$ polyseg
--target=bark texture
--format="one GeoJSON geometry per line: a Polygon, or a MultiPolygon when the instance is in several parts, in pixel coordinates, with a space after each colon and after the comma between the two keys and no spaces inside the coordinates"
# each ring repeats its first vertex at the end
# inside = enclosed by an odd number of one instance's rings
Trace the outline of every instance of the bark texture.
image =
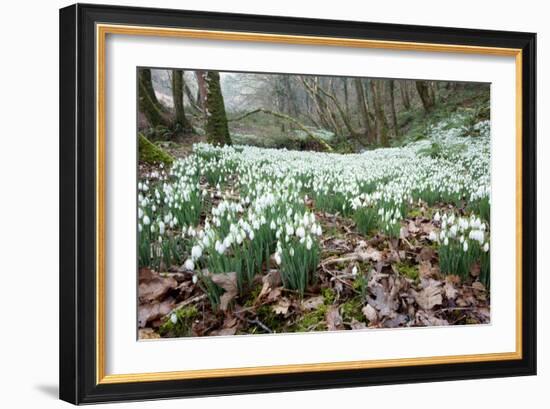
{"type": "Polygon", "coordinates": [[[228,127],[224,101],[221,89],[219,72],[214,71],[210,71],[205,75],[206,91],[206,132],[208,142],[217,145],[231,145],[231,140],[228,127]]]}

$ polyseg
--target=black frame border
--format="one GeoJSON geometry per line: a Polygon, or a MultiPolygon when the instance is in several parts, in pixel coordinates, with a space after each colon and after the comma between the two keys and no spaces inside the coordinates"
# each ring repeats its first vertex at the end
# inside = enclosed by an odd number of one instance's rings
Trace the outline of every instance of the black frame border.
{"type": "Polygon", "coordinates": [[[528,375],[536,375],[536,87],[536,34],[528,33],[297,18],[129,7],[77,4],[60,9],[60,317],[60,399],[74,404],[200,396],[300,390],[528,375]],[[348,370],[184,380],[109,384],[96,384],[96,161],[95,23],[104,23],[167,27],[179,27],[214,30],[331,37],[511,48],[522,49],[522,107],[523,113],[522,136],[522,323],[522,359],[516,360],[348,370]]]}

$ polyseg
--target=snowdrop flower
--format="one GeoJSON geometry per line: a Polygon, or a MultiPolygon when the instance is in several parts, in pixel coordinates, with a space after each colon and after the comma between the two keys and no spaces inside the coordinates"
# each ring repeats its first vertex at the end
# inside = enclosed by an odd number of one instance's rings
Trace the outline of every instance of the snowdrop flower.
{"type": "Polygon", "coordinates": [[[195,260],[199,259],[202,255],[202,250],[201,246],[197,245],[196,245],[192,247],[191,254],[193,259],[195,260]]]}
{"type": "Polygon", "coordinates": [[[274,259],[277,265],[280,265],[282,260],[281,261],[281,256],[279,252],[276,252],[274,255],[274,259]]]}
{"type": "Polygon", "coordinates": [[[439,222],[441,217],[440,218],[440,214],[439,211],[437,211],[434,217],[434,221],[439,222]]]}
{"type": "Polygon", "coordinates": [[[316,232],[317,236],[321,236],[322,234],[322,229],[321,225],[317,225],[317,230],[316,232]]]}
{"type": "Polygon", "coordinates": [[[484,252],[488,252],[489,250],[489,244],[487,241],[483,246],[483,250],[484,252]]]}
{"type": "Polygon", "coordinates": [[[433,242],[436,241],[437,241],[438,237],[437,238],[437,234],[436,232],[432,230],[429,234],[428,239],[433,242]]]}
{"type": "Polygon", "coordinates": [[[463,251],[466,252],[468,251],[468,241],[466,241],[468,240],[464,241],[463,246],[463,251]]]}
{"type": "Polygon", "coordinates": [[[195,284],[198,282],[198,277],[195,273],[192,277],[192,281],[194,285],[195,284]]]}
{"type": "Polygon", "coordinates": [[[187,259],[184,264],[185,269],[190,271],[194,270],[195,266],[195,265],[192,259],[187,259]]]}
{"type": "Polygon", "coordinates": [[[444,241],[444,245],[447,246],[449,245],[449,241],[448,237],[445,237],[444,241]]]}
{"type": "Polygon", "coordinates": [[[226,246],[222,243],[218,241],[216,243],[216,251],[221,255],[223,255],[224,254],[226,250],[226,246]]]}
{"type": "Polygon", "coordinates": [[[352,274],[352,276],[356,276],[358,271],[357,267],[358,266],[354,265],[351,272],[352,274]]]}
{"type": "Polygon", "coordinates": [[[452,238],[456,237],[457,231],[458,231],[458,227],[456,225],[452,225],[449,231],[450,235],[452,238]]]}
{"type": "MultiPolygon", "coordinates": [[[[306,243],[306,247],[308,251],[311,250],[313,242],[310,236],[307,236],[306,243]]],[[[292,251],[293,253],[293,248],[292,251]]]]}
{"type": "Polygon", "coordinates": [[[290,256],[293,257],[295,253],[294,249],[292,246],[289,251],[290,256]]]}
{"type": "Polygon", "coordinates": [[[150,220],[148,216],[146,214],[143,218],[143,224],[146,226],[150,224],[150,220]]]}
{"type": "Polygon", "coordinates": [[[141,219],[143,216],[143,212],[142,208],[138,208],[138,219],[141,219]]]}
{"type": "Polygon", "coordinates": [[[296,236],[300,238],[304,238],[305,236],[305,231],[304,227],[300,226],[296,229],[296,236]]]}
{"type": "Polygon", "coordinates": [[[276,229],[276,225],[274,220],[272,220],[270,224],[270,228],[271,230],[275,230],[276,229]]]}
{"type": "Polygon", "coordinates": [[[232,244],[232,238],[230,234],[228,237],[227,235],[223,241],[223,245],[225,248],[229,248],[232,244]]]}
{"type": "Polygon", "coordinates": [[[165,226],[164,222],[160,221],[158,224],[159,229],[159,233],[160,235],[164,235],[165,231],[165,226]]]}
{"type": "Polygon", "coordinates": [[[288,224],[286,226],[286,233],[288,236],[292,236],[294,233],[294,227],[292,225],[288,224]]]}
{"type": "Polygon", "coordinates": [[[254,231],[252,230],[250,230],[248,235],[250,240],[253,240],[255,236],[254,231]]]}
{"type": "Polygon", "coordinates": [[[178,320],[177,315],[174,313],[172,313],[170,317],[170,320],[174,325],[177,324],[178,320]]]}

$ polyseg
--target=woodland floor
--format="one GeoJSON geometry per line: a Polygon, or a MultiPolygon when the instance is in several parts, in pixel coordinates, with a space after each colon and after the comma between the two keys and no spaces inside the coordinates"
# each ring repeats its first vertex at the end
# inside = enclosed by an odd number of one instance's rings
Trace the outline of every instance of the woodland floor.
{"type": "MultiPolygon", "coordinates": [[[[324,212],[315,211],[315,203],[311,200],[309,204],[323,230],[321,238],[321,258],[313,284],[308,286],[303,296],[282,286],[281,278],[274,262],[264,268],[263,274],[258,274],[243,296],[239,296],[232,281],[218,283],[230,296],[231,309],[213,311],[202,288],[193,281],[193,275],[180,266],[165,266],[160,272],[145,268],[139,270],[139,297],[138,322],[140,339],[167,337],[259,334],[293,332],[451,325],[485,324],[490,322],[489,291],[476,279],[480,269],[472,268],[469,279],[464,280],[454,275],[442,275],[439,270],[437,250],[427,237],[433,229],[432,216],[437,211],[451,208],[443,204],[430,207],[422,203],[412,208],[402,222],[400,239],[391,239],[380,233],[364,236],[358,232],[353,220],[324,212]],[[175,314],[178,320],[170,320],[175,314]]],[[[189,150],[174,144],[166,148],[176,156],[185,156],[189,150]]],[[[152,169],[143,167],[141,171],[152,169]]]]}

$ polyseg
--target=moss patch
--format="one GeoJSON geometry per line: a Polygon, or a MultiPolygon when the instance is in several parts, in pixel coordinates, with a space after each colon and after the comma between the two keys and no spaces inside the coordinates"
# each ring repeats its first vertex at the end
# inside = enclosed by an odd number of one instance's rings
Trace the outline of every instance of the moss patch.
{"type": "Polygon", "coordinates": [[[292,329],[293,332],[300,332],[317,331],[326,330],[326,325],[324,321],[327,311],[327,305],[321,305],[315,310],[309,312],[303,315],[294,325],[292,329]]]}
{"type": "Polygon", "coordinates": [[[198,317],[199,313],[195,306],[189,306],[178,310],[165,320],[165,322],[159,327],[159,334],[164,337],[187,337],[192,335],[192,325],[194,320],[198,317]]]}
{"type": "Polygon", "coordinates": [[[322,289],[322,295],[324,299],[324,303],[325,305],[329,305],[333,303],[335,299],[336,295],[333,289],[331,288],[326,288],[322,289]]]}
{"type": "Polygon", "coordinates": [[[340,308],[341,314],[344,322],[352,322],[354,319],[361,322],[366,322],[366,318],[362,312],[363,305],[360,297],[356,297],[342,304],[340,308]]]}
{"type": "Polygon", "coordinates": [[[158,164],[162,163],[166,165],[170,165],[174,162],[174,158],[162,149],[151,142],[142,134],[140,132],[139,137],[139,161],[142,163],[154,164],[158,164]]]}
{"type": "MultiPolygon", "coordinates": [[[[283,332],[283,330],[286,320],[283,315],[276,314],[270,305],[264,305],[257,309],[257,319],[275,333],[283,332]]],[[[259,326],[252,324],[249,328],[248,333],[265,333],[265,330],[259,326]]]]}
{"type": "Polygon", "coordinates": [[[399,263],[395,266],[399,272],[401,274],[413,280],[417,281],[419,278],[419,271],[417,267],[418,266],[412,266],[406,263],[401,262],[403,263],[399,263]]]}

